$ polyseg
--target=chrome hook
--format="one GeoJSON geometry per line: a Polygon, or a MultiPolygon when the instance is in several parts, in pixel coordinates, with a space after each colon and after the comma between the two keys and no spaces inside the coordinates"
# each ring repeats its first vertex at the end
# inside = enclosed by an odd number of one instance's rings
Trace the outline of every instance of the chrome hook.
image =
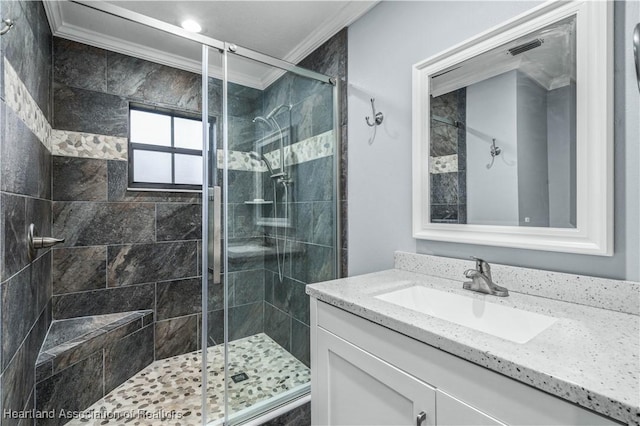
{"type": "Polygon", "coordinates": [[[373,127],[381,124],[382,123],[384,118],[383,113],[379,112],[376,112],[375,105],[375,98],[371,98],[370,100],[371,102],[372,110],[374,118],[374,122],[372,124],[370,121],[370,116],[366,116],[365,119],[369,127],[373,127]]]}
{"type": "Polygon", "coordinates": [[[0,35],[3,35],[13,28],[15,26],[15,22],[11,19],[3,19],[2,22],[5,26],[1,29],[0,30],[0,35]]]}
{"type": "Polygon", "coordinates": [[[501,154],[501,148],[497,147],[495,142],[497,141],[494,137],[492,140],[492,144],[490,150],[490,154],[492,158],[491,163],[486,165],[486,168],[490,170],[493,165],[495,160],[495,157],[501,154]]]}

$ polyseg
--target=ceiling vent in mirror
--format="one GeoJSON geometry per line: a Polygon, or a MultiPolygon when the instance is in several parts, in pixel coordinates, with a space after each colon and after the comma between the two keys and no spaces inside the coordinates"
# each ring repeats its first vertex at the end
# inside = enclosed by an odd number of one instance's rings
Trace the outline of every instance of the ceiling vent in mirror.
{"type": "Polygon", "coordinates": [[[527,51],[538,47],[542,45],[543,41],[542,39],[536,39],[534,40],[512,48],[507,51],[513,56],[523,53],[527,51]]]}

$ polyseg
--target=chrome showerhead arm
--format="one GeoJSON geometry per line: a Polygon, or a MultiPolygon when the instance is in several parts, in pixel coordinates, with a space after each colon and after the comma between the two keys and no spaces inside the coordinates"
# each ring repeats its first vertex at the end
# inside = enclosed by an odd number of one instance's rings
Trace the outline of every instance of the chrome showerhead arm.
{"type": "Polygon", "coordinates": [[[275,174],[271,164],[264,154],[260,155],[254,151],[250,151],[252,152],[249,152],[249,156],[255,160],[264,162],[270,173],[270,174],[272,178],[275,174]]]}
{"type": "Polygon", "coordinates": [[[288,104],[281,104],[276,107],[271,111],[267,114],[266,119],[271,119],[279,112],[283,109],[291,110],[292,109],[292,105],[288,104]]]}

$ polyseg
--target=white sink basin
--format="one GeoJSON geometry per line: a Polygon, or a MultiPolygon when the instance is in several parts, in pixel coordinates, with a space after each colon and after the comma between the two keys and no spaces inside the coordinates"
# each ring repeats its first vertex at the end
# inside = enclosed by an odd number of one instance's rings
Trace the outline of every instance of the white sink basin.
{"type": "Polygon", "coordinates": [[[501,305],[474,298],[432,289],[420,286],[413,286],[376,296],[376,298],[416,311],[518,343],[525,343],[553,324],[557,319],[552,317],[501,305]]]}

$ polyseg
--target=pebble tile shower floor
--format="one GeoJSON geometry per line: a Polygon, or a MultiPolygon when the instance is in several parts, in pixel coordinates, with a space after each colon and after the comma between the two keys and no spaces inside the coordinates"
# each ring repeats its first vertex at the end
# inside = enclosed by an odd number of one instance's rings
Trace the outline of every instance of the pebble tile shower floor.
{"type": "MultiPolygon", "coordinates": [[[[69,421],[67,425],[119,425],[135,426],[153,425],[196,426],[201,425],[201,371],[201,352],[197,351],[154,362],[87,409],[83,417],[69,421]]],[[[227,390],[229,394],[229,412],[233,413],[309,382],[311,370],[262,332],[255,335],[229,343],[229,377],[242,372],[248,374],[248,379],[235,383],[231,380],[227,390]]],[[[223,346],[208,347],[208,421],[224,418],[224,399],[222,391],[224,387],[223,346]]]]}

